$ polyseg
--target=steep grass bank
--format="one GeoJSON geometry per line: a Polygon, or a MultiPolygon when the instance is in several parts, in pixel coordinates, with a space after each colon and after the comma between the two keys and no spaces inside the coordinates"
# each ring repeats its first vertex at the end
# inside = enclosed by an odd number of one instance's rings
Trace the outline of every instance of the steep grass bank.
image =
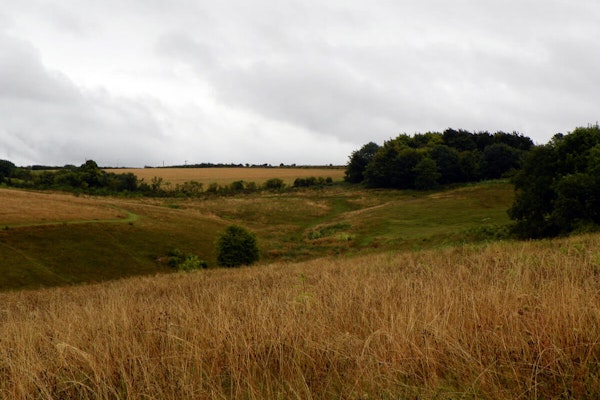
{"type": "Polygon", "coordinates": [[[600,388],[600,234],[560,240],[523,243],[500,243],[407,253],[386,252],[370,256],[329,258],[291,264],[279,263],[235,270],[212,270],[123,280],[97,285],[0,294],[0,399],[56,398],[99,399],[122,398],[137,399],[310,398],[317,399],[476,398],[499,399],[536,398],[598,398],[600,388]]]}

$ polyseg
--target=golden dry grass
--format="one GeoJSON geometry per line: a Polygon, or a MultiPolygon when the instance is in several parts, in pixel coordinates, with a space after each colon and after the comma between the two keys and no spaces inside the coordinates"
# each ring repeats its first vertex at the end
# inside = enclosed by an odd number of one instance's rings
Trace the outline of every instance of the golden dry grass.
{"type": "Polygon", "coordinates": [[[130,279],[101,285],[0,294],[0,399],[235,399],[332,399],[465,398],[510,399],[540,398],[599,398],[600,389],[600,235],[554,241],[491,244],[485,247],[463,247],[416,253],[388,253],[367,257],[326,259],[294,264],[279,264],[236,270],[211,270],[194,273],[130,279]]]}
{"type": "Polygon", "coordinates": [[[34,224],[83,220],[98,220],[124,218],[125,213],[95,199],[74,196],[69,194],[43,193],[19,190],[0,189],[0,226],[7,226],[23,224],[34,224]]]}
{"type": "Polygon", "coordinates": [[[345,168],[144,168],[142,169],[106,169],[107,172],[122,173],[133,173],[140,179],[150,182],[153,177],[158,177],[163,178],[164,182],[170,182],[173,186],[193,180],[204,184],[205,188],[211,183],[217,183],[221,185],[227,185],[235,181],[243,180],[249,182],[254,182],[260,185],[269,179],[274,178],[281,178],[286,184],[291,185],[296,178],[311,177],[330,177],[335,181],[340,181],[344,178],[345,168]]]}

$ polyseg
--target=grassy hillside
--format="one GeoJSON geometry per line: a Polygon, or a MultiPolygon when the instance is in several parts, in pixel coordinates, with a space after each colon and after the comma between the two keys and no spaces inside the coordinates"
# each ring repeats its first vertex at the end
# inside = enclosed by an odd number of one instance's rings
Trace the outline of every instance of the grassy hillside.
{"type": "Polygon", "coordinates": [[[364,256],[323,258],[299,263],[279,263],[232,270],[219,269],[130,279],[96,285],[0,293],[0,399],[148,399],[227,399],[334,399],[463,398],[508,399],[531,398],[598,398],[600,394],[600,309],[598,291],[600,264],[600,234],[551,241],[470,245],[417,252],[390,251],[364,256]]]}
{"type": "Polygon", "coordinates": [[[0,189],[4,207],[0,215],[0,289],[27,288],[100,281],[134,275],[169,272],[163,258],[173,247],[196,255],[215,266],[214,243],[219,233],[228,225],[234,223],[246,226],[257,234],[263,262],[306,260],[329,255],[427,248],[483,240],[497,233],[496,226],[508,223],[506,211],[513,199],[513,189],[508,183],[494,182],[431,193],[369,190],[341,185],[328,188],[201,199],[132,199],[77,197],[71,195],[30,192],[0,189]]]}

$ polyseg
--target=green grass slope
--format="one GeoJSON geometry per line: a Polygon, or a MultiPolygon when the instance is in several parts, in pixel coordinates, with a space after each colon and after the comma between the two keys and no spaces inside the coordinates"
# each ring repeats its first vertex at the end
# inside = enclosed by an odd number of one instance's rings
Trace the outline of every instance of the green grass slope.
{"type": "MultiPolygon", "coordinates": [[[[135,275],[161,273],[170,271],[163,260],[170,249],[177,248],[205,259],[211,267],[215,265],[215,239],[228,224],[239,224],[247,227],[257,234],[262,262],[304,260],[333,255],[428,248],[491,239],[509,222],[506,212],[513,200],[513,186],[504,182],[492,182],[434,192],[422,192],[383,190],[368,190],[353,186],[340,185],[327,188],[277,193],[266,193],[204,199],[141,199],[135,200],[109,199],[109,203],[128,214],[127,218],[117,221],[62,222],[53,225],[29,223],[25,226],[11,226],[0,231],[0,290],[43,287],[102,281],[135,275]]],[[[105,198],[96,201],[108,202],[105,198]]]]}

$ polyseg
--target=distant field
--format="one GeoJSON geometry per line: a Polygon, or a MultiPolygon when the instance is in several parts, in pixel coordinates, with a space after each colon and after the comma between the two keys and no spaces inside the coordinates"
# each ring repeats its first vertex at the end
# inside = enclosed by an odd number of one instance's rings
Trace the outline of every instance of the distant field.
{"type": "Polygon", "coordinates": [[[211,183],[217,183],[222,185],[226,185],[239,180],[261,184],[272,178],[280,178],[288,185],[292,184],[296,178],[315,177],[330,177],[335,181],[340,181],[344,178],[345,168],[141,168],[139,169],[104,169],[108,172],[119,173],[133,173],[140,179],[150,182],[153,177],[159,177],[173,185],[181,184],[185,182],[193,180],[204,184],[205,187],[211,183]]]}

